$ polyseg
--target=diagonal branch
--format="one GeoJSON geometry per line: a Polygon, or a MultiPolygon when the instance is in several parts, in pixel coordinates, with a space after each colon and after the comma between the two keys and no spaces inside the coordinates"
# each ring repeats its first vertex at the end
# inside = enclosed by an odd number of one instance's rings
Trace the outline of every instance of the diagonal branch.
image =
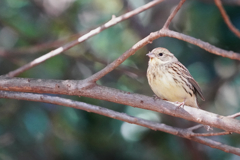
{"type": "Polygon", "coordinates": [[[215,148],[231,153],[238,155],[240,155],[240,149],[230,146],[221,143],[207,138],[191,136],[191,131],[190,133],[188,129],[182,129],[174,127],[169,126],[162,123],[153,122],[148,120],[146,120],[128,115],[124,113],[121,113],[108,109],[98,106],[85,103],[71,100],[63,98],[45,95],[39,94],[26,93],[16,92],[0,91],[0,97],[3,98],[17,99],[24,100],[42,102],[48,103],[70,107],[87,111],[102,115],[130,123],[146,127],[153,130],[157,130],[172,134],[180,137],[189,139],[209,146],[213,148],[215,148]]]}
{"type": "MultiPolygon", "coordinates": [[[[179,39],[196,45],[212,53],[234,59],[240,60],[240,54],[220,49],[207,43],[189,36],[169,30],[168,28],[171,21],[181,7],[185,0],[181,0],[178,6],[170,16],[165,24],[163,29],[152,33],[148,36],[137,43],[130,49],[117,59],[103,69],[87,79],[86,80],[78,81],[66,80],[68,81],[52,80],[19,79],[15,78],[11,79],[4,78],[0,79],[0,90],[42,93],[46,93],[74,95],[80,95],[132,106],[140,108],[147,109],[182,118],[192,121],[208,125],[225,130],[229,132],[235,132],[240,134],[240,122],[232,117],[225,117],[198,109],[187,106],[183,109],[162,100],[155,101],[150,97],[117,90],[97,85],[93,83],[114,69],[130,56],[134,54],[139,49],[158,38],[167,36],[179,39]]],[[[38,101],[63,105],[96,113],[117,119],[147,127],[154,130],[158,130],[193,140],[224,151],[240,155],[240,149],[228,146],[207,138],[199,137],[197,136],[205,136],[207,135],[191,133],[188,129],[180,129],[154,122],[147,121],[139,118],[133,117],[104,108],[80,102],[73,101],[66,99],[44,95],[40,95],[29,93],[19,93],[0,91],[0,97],[7,98],[12,98],[26,100],[38,101]]],[[[45,61],[49,58],[53,57],[74,46],[99,33],[103,30],[124,20],[146,9],[148,9],[141,6],[139,9],[132,11],[132,15],[126,14],[115,19],[115,17],[104,25],[93,30],[76,40],[69,43],[55,50],[8,74],[6,76],[11,77],[15,76],[26,70],[35,66],[45,61]]],[[[146,4],[152,7],[163,0],[156,0],[146,4]]]]}
{"type": "Polygon", "coordinates": [[[240,38],[240,32],[231,22],[227,14],[222,5],[221,0],[214,0],[216,5],[220,11],[221,14],[225,22],[231,31],[239,38],[240,38]]]}
{"type": "Polygon", "coordinates": [[[94,82],[95,82],[113,70],[122,63],[130,56],[132,55],[138,50],[154,40],[160,37],[170,37],[185,41],[189,43],[193,44],[209,52],[220,56],[225,57],[232,59],[240,60],[240,54],[232,51],[227,51],[214,46],[208,43],[192,37],[190,36],[184,35],[184,34],[169,30],[170,29],[161,29],[161,30],[154,32],[153,32],[149,35],[135,44],[133,47],[124,53],[118,58],[111,63],[103,69],[95,74],[88,78],[89,81],[94,82]]]}
{"type": "Polygon", "coordinates": [[[5,75],[5,76],[10,77],[14,77],[27,70],[47,60],[48,59],[60,54],[65,51],[78,44],[83,42],[93,36],[101,32],[106,29],[115,25],[118,23],[123,21],[129,18],[146,10],[158,4],[164,0],[155,0],[150,2],[145,5],[127,13],[122,15],[122,16],[117,17],[113,16],[112,19],[103,25],[92,30],[84,35],[80,37],[76,40],[70,42],[61,47],[58,48],[42,56],[23,66],[13,71],[12,71],[5,75]]]}
{"type": "MultiPolygon", "coordinates": [[[[152,33],[148,36],[136,43],[134,46],[124,53],[118,58],[103,69],[90,77],[88,79],[89,82],[93,83],[95,82],[110,72],[118,66],[123,62],[130,56],[132,55],[138,50],[154,40],[161,37],[170,37],[179,39],[190,43],[198,46],[202,48],[211,53],[232,59],[240,60],[240,54],[231,51],[227,51],[216,47],[208,43],[192,37],[176,32],[172,31],[168,29],[162,29],[160,30],[152,33]]],[[[100,29],[105,29],[115,24],[116,23],[128,18],[131,16],[136,14],[144,9],[146,9],[155,4],[160,3],[161,0],[159,1],[152,1],[152,3],[146,5],[126,14],[117,18],[115,18],[104,25],[94,30],[93,30],[78,39],[81,39],[81,42],[94,35],[100,32],[102,30],[100,29]],[[117,22],[115,21],[118,20],[117,22]]],[[[32,67],[37,65],[50,58],[63,52],[67,48],[58,48],[58,49],[51,52],[43,56],[38,58],[30,63],[25,65],[26,66],[21,67],[16,70],[11,72],[4,76],[11,77],[13,77],[32,67]]],[[[185,1],[181,1],[179,5],[180,6],[185,1]]],[[[170,15],[172,18],[175,14],[174,13],[170,15]]],[[[72,44],[72,47],[73,46],[80,42],[77,41],[76,44],[72,44]]],[[[169,23],[172,19],[168,19],[169,23]]],[[[70,48],[70,46],[67,47],[70,48]]]]}
{"type": "Polygon", "coordinates": [[[163,28],[158,31],[152,33],[146,37],[135,44],[134,46],[124,53],[118,58],[103,69],[95,74],[88,78],[89,81],[93,83],[95,82],[113,70],[122,63],[130,56],[132,55],[138,50],[154,40],[161,37],[165,37],[165,36],[179,39],[195,45],[200,47],[211,53],[232,59],[235,59],[240,60],[240,54],[231,51],[227,51],[216,47],[208,43],[192,37],[173,31],[169,30],[168,28],[170,23],[174,17],[185,1],[186,0],[181,0],[178,5],[175,9],[171,14],[164,25],[163,28]]]}
{"type": "Polygon", "coordinates": [[[179,10],[182,6],[183,4],[186,0],[181,0],[178,5],[170,15],[165,23],[163,27],[163,29],[168,29],[170,24],[172,20],[175,16],[179,10]]]}
{"type": "Polygon", "coordinates": [[[0,90],[11,91],[29,92],[36,93],[59,94],[72,95],[83,96],[112,102],[131,106],[144,109],[155,111],[160,113],[167,114],[172,116],[181,118],[198,123],[204,124],[213,127],[225,130],[226,131],[238,133],[240,134],[240,121],[236,119],[230,117],[226,117],[222,116],[199,109],[191,107],[185,106],[184,109],[180,108],[173,104],[162,100],[155,100],[151,97],[146,96],[122,91],[115,89],[94,84],[89,85],[89,82],[85,80],[78,81],[76,80],[46,80],[40,79],[18,78],[10,78],[12,79],[2,77],[0,80],[0,90]]]}
{"type": "Polygon", "coordinates": [[[221,57],[226,57],[232,59],[239,60],[240,62],[240,54],[232,51],[228,51],[223,49],[221,49],[212,45],[208,43],[192,37],[184,34],[169,30],[160,30],[160,33],[158,33],[163,35],[161,36],[165,36],[174,38],[185,41],[189,43],[193,44],[207,51],[216,55],[223,56],[221,57]]]}
{"type": "MultiPolygon", "coordinates": [[[[100,79],[104,76],[110,72],[122,63],[130,56],[132,55],[138,50],[149,43],[150,43],[154,40],[162,36],[160,35],[156,37],[152,37],[151,41],[150,39],[151,37],[151,33],[150,35],[146,37],[138,42],[130,49],[124,53],[117,59],[111,63],[103,69],[95,74],[89,78],[87,79],[93,83],[100,79]]],[[[186,0],[181,0],[178,5],[171,14],[165,23],[163,27],[163,29],[168,29],[169,26],[172,20],[178,11],[186,0]]]]}

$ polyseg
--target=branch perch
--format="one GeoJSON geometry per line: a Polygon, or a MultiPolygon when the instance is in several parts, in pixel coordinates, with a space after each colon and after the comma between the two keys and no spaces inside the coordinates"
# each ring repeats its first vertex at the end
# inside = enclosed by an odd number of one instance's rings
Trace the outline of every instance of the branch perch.
{"type": "Polygon", "coordinates": [[[0,78],[0,97],[44,102],[62,105],[84,110],[96,113],[113,118],[147,127],[154,130],[159,130],[205,144],[211,147],[220,149],[224,151],[240,155],[240,149],[228,146],[207,138],[199,137],[200,136],[206,136],[221,135],[232,132],[240,134],[240,121],[233,118],[240,115],[238,114],[226,117],[198,109],[186,106],[184,108],[177,108],[174,104],[161,100],[156,101],[152,98],[147,96],[120,91],[115,89],[97,85],[95,82],[113,70],[138,50],[154,40],[161,37],[170,37],[179,39],[200,47],[211,53],[233,59],[240,60],[240,54],[234,52],[221,49],[200,40],[168,29],[169,26],[172,20],[185,1],[186,0],[181,0],[164,25],[164,27],[158,31],[152,33],[132,46],[129,50],[124,53],[118,58],[103,69],[86,79],[78,81],[70,80],[53,80],[14,78],[10,79],[5,77],[13,77],[43,62],[52,57],[57,55],[82,42],[108,28],[163,1],[161,0],[155,0],[135,10],[125,14],[117,18],[113,16],[112,20],[97,28],[89,32],[76,40],[54,50],[15,70],[0,78]],[[104,108],[84,103],[61,98],[44,95],[32,94],[33,93],[60,94],[82,96],[109,101],[117,103],[150,110],[177,117],[218,128],[225,130],[227,132],[213,133],[194,133],[191,131],[198,127],[193,127],[189,129],[181,129],[154,122],[147,121],[139,118],[133,117],[104,108]],[[17,92],[32,92],[32,93],[15,93],[17,92]],[[8,91],[16,91],[14,92],[6,92],[8,91]]]}
{"type": "Polygon", "coordinates": [[[178,117],[191,121],[207,125],[227,131],[231,132],[240,133],[240,121],[236,119],[230,117],[226,117],[222,116],[199,109],[194,108],[186,106],[184,109],[180,109],[173,104],[162,100],[158,100],[156,101],[151,97],[146,96],[122,91],[107,87],[96,85],[98,84],[93,84],[86,80],[77,81],[75,80],[48,80],[38,79],[12,78],[10,79],[2,77],[0,79],[0,90],[10,91],[29,92],[36,93],[59,94],[72,95],[83,96],[103,100],[109,101],[117,103],[131,106],[154,111],[173,116],[178,117]]]}
{"type": "Polygon", "coordinates": [[[192,132],[187,129],[182,129],[174,127],[169,126],[165,124],[161,123],[154,122],[131,116],[128,115],[124,113],[121,113],[108,109],[94,105],[86,104],[88,103],[79,102],[63,98],[58,97],[39,94],[25,93],[18,92],[14,92],[0,91],[0,97],[3,98],[17,99],[24,100],[41,102],[50,103],[58,105],[61,105],[78,109],[84,110],[88,112],[91,112],[106,116],[112,118],[138,125],[149,128],[149,129],[162,131],[171,134],[198,142],[209,146],[213,148],[215,148],[231,153],[238,155],[240,155],[240,149],[238,148],[232,147],[210,139],[201,137],[191,136],[192,132]]]}

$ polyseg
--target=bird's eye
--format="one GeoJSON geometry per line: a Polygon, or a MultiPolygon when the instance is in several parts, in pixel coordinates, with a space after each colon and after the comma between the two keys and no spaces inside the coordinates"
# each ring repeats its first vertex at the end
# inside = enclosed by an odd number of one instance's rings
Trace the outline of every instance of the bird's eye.
{"type": "Polygon", "coordinates": [[[159,56],[163,56],[163,53],[159,53],[159,56]]]}

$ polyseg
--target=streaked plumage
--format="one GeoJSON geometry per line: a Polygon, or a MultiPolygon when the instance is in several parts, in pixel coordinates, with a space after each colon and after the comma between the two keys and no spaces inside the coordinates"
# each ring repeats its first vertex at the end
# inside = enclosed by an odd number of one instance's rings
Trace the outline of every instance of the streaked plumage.
{"type": "Polygon", "coordinates": [[[148,65],[147,76],[149,84],[154,93],[159,97],[163,99],[174,102],[182,102],[186,105],[197,108],[199,108],[197,102],[197,97],[196,99],[197,93],[203,101],[204,99],[202,92],[197,82],[193,78],[186,67],[178,61],[178,59],[170,52],[164,48],[156,48],[146,55],[150,57],[148,65]]]}

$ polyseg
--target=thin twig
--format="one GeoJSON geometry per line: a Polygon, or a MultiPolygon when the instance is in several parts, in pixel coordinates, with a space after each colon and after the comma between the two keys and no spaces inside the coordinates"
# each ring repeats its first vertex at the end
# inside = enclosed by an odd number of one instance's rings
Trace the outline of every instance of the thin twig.
{"type": "Polygon", "coordinates": [[[129,18],[152,7],[163,1],[164,0],[155,0],[150,2],[145,5],[127,13],[122,15],[122,16],[117,17],[113,16],[112,19],[103,25],[92,30],[86,34],[82,36],[76,40],[70,42],[61,47],[58,48],[42,56],[23,66],[13,71],[12,71],[5,75],[5,76],[10,77],[14,77],[27,70],[47,60],[48,59],[60,54],[65,51],[78,44],[83,42],[93,36],[112,26],[129,18]]]}
{"type": "MultiPolygon", "coordinates": [[[[226,135],[231,134],[233,133],[228,131],[213,133],[194,133],[193,131],[202,127],[204,127],[204,125],[200,124],[195,126],[194,126],[187,129],[188,130],[193,133],[190,134],[190,136],[206,136],[204,137],[209,136],[213,136],[226,135]]],[[[229,116],[226,116],[230,118],[235,118],[240,116],[240,112],[229,116]]]]}
{"type": "Polygon", "coordinates": [[[204,127],[204,125],[200,124],[198,125],[196,125],[187,129],[190,131],[196,130],[202,127],[204,127]]]}
{"type": "MultiPolygon", "coordinates": [[[[190,136],[206,136],[204,137],[209,136],[213,136],[226,135],[231,134],[233,133],[228,131],[213,133],[214,132],[208,133],[194,133],[193,131],[205,126],[206,125],[198,124],[200,125],[196,125],[192,127],[186,129],[190,132],[191,132],[190,136]]],[[[230,116],[226,116],[229,117],[233,118],[235,116],[240,116],[240,113],[235,114],[230,116]]]]}
{"type": "Polygon", "coordinates": [[[201,137],[205,136],[205,137],[209,136],[213,136],[226,135],[231,134],[233,133],[228,131],[213,133],[214,132],[208,133],[194,133],[193,131],[205,126],[206,125],[198,124],[200,125],[196,125],[192,127],[186,129],[190,132],[192,133],[188,136],[203,136],[201,137]]]}
{"type": "Polygon", "coordinates": [[[237,113],[229,116],[226,117],[236,118],[240,116],[240,112],[237,113]]]}
{"type": "Polygon", "coordinates": [[[206,136],[204,137],[210,136],[214,136],[225,135],[232,134],[232,132],[228,132],[227,131],[223,132],[211,133],[191,133],[190,136],[203,136],[201,137],[206,136]]]}
{"type": "MultiPolygon", "coordinates": [[[[119,66],[115,69],[120,72],[122,73],[120,74],[124,74],[134,79],[141,77],[146,77],[146,74],[142,71],[140,71],[140,70],[133,67],[125,66],[121,65],[123,66],[119,66]]],[[[105,65],[108,65],[108,62],[104,59],[99,57],[94,54],[88,54],[90,60],[94,62],[98,62],[105,65]]],[[[78,57],[78,58],[85,61],[87,60],[85,56],[81,55],[79,56],[78,57]]]]}
{"type": "Polygon", "coordinates": [[[165,23],[163,27],[163,29],[168,29],[169,26],[172,20],[175,16],[179,10],[182,6],[183,4],[186,0],[181,0],[178,5],[170,15],[165,23]]]}
{"type": "Polygon", "coordinates": [[[231,31],[239,38],[240,38],[240,32],[231,22],[227,14],[222,5],[221,0],[214,0],[216,5],[220,11],[223,18],[225,22],[231,31]]]}
{"type": "Polygon", "coordinates": [[[209,146],[213,148],[215,148],[232,153],[238,155],[240,155],[240,149],[230,146],[221,143],[207,138],[193,136],[189,136],[189,130],[186,129],[184,130],[166,125],[162,123],[153,122],[148,120],[146,120],[128,115],[124,113],[121,113],[108,109],[98,106],[76,101],[58,97],[39,94],[26,93],[16,92],[0,91],[0,98],[18,99],[22,100],[33,101],[49,103],[63,106],[70,107],[87,111],[87,112],[91,112],[106,116],[112,118],[138,125],[149,128],[149,129],[162,131],[168,133],[181,137],[189,139],[209,146]]]}

